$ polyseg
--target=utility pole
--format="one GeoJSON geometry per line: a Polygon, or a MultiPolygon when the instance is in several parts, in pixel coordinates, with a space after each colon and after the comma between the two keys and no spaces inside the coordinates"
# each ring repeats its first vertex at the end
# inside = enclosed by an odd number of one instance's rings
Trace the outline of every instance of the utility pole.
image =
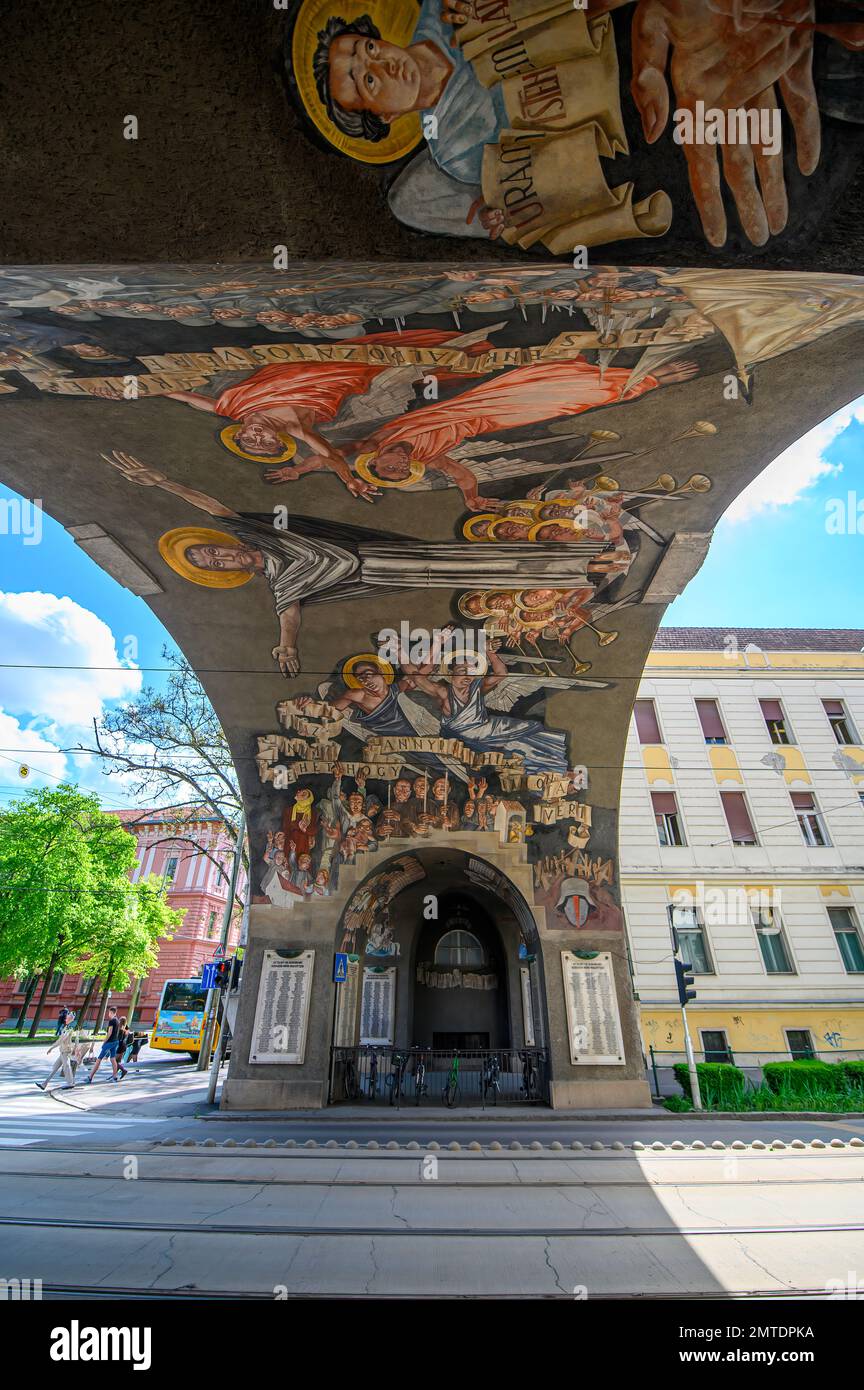
{"type": "Polygon", "coordinates": [[[703,1108],[696,1065],[688,1023],[686,1006],[688,1002],[696,997],[696,990],[689,987],[695,983],[692,973],[692,965],[688,962],[683,962],[676,958],[674,962],[679,999],[681,1007],[685,1047],[693,1103],[695,1111],[702,1111],[703,1108]]]}
{"type": "MultiPolygon", "coordinates": [[[[245,811],[241,811],[227,896],[222,925],[221,938],[223,958],[227,956],[227,946],[237,881],[242,860],[242,852],[246,826],[245,811]]],[[[205,1009],[205,1024],[203,1033],[202,1044],[197,1063],[197,1070],[204,1071],[209,1067],[213,1033],[218,1009],[219,990],[211,989],[208,993],[205,1009]]],[[[221,1047],[217,1054],[221,1056],[221,1047]]]]}

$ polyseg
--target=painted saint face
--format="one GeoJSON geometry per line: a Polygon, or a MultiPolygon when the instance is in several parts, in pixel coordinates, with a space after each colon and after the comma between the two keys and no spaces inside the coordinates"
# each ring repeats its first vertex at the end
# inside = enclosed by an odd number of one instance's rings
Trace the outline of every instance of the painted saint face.
{"type": "Polygon", "coordinates": [[[498,523],[495,529],[495,539],[509,541],[522,541],[528,538],[529,525],[513,520],[505,519],[498,523]]]}
{"type": "Polygon", "coordinates": [[[262,561],[261,553],[249,547],[238,544],[237,546],[219,545],[197,545],[189,547],[186,551],[186,559],[197,568],[210,571],[238,571],[242,570],[254,572],[262,561]]]}
{"type": "Polygon", "coordinates": [[[379,668],[370,664],[362,664],[354,667],[354,675],[364,690],[371,694],[383,697],[387,689],[387,684],[379,668]]]}
{"type": "Polygon", "coordinates": [[[358,815],[362,812],[364,803],[364,798],[357,793],[352,793],[348,798],[348,806],[352,815],[358,815]]]}
{"type": "Polygon", "coordinates": [[[414,793],[418,798],[422,799],[426,793],[427,789],[427,779],[424,777],[420,777],[414,780],[413,787],[414,793]]]}
{"type": "Polygon", "coordinates": [[[537,539],[543,542],[563,542],[568,543],[577,539],[576,533],[568,527],[558,525],[553,522],[543,526],[538,533],[537,539]]]}
{"type": "Polygon", "coordinates": [[[542,588],[523,591],[522,601],[524,608],[545,608],[551,606],[559,596],[558,591],[554,589],[542,588]]]}
{"type": "Polygon", "coordinates": [[[432,796],[437,800],[443,801],[447,793],[447,781],[443,778],[439,778],[432,784],[432,796]]]}
{"type": "Polygon", "coordinates": [[[285,449],[284,442],[276,431],[270,426],[257,421],[245,424],[235,433],[235,442],[247,452],[260,454],[264,456],[281,455],[285,449]]]}
{"type": "Polygon", "coordinates": [[[329,67],[329,86],[334,101],[345,110],[353,111],[368,110],[389,121],[417,109],[421,79],[419,67],[410,51],[383,40],[355,34],[345,34],[333,40],[330,48],[329,67]]]}
{"type": "Polygon", "coordinates": [[[407,446],[400,444],[385,447],[377,453],[372,461],[372,470],[381,478],[390,481],[400,481],[410,476],[410,451],[407,446]]]}
{"type": "Polygon", "coordinates": [[[400,779],[396,781],[394,788],[394,794],[396,802],[404,803],[410,798],[411,792],[411,785],[409,781],[405,779],[400,779]]]}

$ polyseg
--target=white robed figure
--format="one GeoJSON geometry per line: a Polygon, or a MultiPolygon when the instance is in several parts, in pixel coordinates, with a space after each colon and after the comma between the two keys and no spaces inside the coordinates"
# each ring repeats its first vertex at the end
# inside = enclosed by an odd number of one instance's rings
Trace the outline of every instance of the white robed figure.
{"type": "Polygon", "coordinates": [[[479,674],[471,663],[451,661],[447,677],[430,678],[431,663],[424,666],[402,665],[418,687],[437,701],[441,712],[440,735],[458,739],[468,747],[480,753],[520,754],[527,774],[553,773],[565,776],[569,771],[566,733],[548,729],[540,720],[517,718],[498,711],[511,709],[518,699],[545,686],[571,688],[573,683],[565,678],[512,676],[498,654],[497,644],[489,643],[486,649],[489,665],[487,671],[479,674]]]}

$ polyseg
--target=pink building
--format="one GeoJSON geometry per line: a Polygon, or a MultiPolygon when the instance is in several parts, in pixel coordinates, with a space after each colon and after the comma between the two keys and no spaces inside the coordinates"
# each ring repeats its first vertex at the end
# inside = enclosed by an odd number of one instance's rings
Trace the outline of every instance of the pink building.
{"type": "MultiPolygon", "coordinates": [[[[132,1006],[131,1020],[146,1027],[153,1023],[165,979],[198,977],[203,963],[213,958],[214,950],[220,939],[232,858],[232,846],[221,821],[207,816],[185,825],[179,838],[176,833],[177,817],[183,813],[145,810],[116,812],[137,842],[137,862],[130,876],[133,882],[151,875],[167,881],[169,905],[186,913],[171,940],[160,941],[158,963],[151,973],[124,991],[111,990],[110,1003],[128,1016],[132,1006]]],[[[51,981],[41,1020],[46,1024],[54,1023],[63,1005],[79,1014],[89,985],[87,974],[65,975],[57,972],[51,981]]],[[[0,1027],[8,1027],[19,1017],[28,981],[9,979],[0,980],[0,1027]]],[[[92,993],[86,1023],[96,1020],[102,992],[98,984],[92,993]]],[[[236,947],[240,930],[240,914],[236,907],[229,936],[229,953],[236,947]]],[[[241,871],[237,887],[238,898],[245,901],[246,889],[245,873],[241,871]]],[[[43,982],[39,982],[27,1012],[32,1019],[43,982]]]]}

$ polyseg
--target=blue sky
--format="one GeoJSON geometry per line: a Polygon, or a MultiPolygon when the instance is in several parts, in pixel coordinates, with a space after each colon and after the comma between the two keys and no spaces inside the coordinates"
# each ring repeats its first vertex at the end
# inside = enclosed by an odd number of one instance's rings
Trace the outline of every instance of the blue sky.
{"type": "MultiPolygon", "coordinates": [[[[56,522],[43,515],[41,543],[27,545],[23,536],[9,534],[5,502],[17,496],[0,487],[0,806],[33,785],[53,785],[59,777],[98,791],[107,807],[134,804],[120,780],[102,775],[98,759],[65,757],[60,750],[92,738],[92,720],[124,699],[133,698],[143,683],[158,684],[165,677],[145,669],[162,667],[161,646],[171,639],[145,604],[103,573],[56,522]],[[115,668],[74,671],[36,669],[42,665],[115,668]],[[33,769],[25,781],[17,773],[22,761],[33,769]]],[[[705,565],[664,617],[664,625],[693,626],[857,627],[864,621],[864,396],[802,438],[770,465],[732,505],[718,526],[705,565]],[[856,532],[854,516],[845,535],[832,532],[825,523],[833,499],[846,499],[850,491],[862,502],[861,533],[856,532]]]]}

